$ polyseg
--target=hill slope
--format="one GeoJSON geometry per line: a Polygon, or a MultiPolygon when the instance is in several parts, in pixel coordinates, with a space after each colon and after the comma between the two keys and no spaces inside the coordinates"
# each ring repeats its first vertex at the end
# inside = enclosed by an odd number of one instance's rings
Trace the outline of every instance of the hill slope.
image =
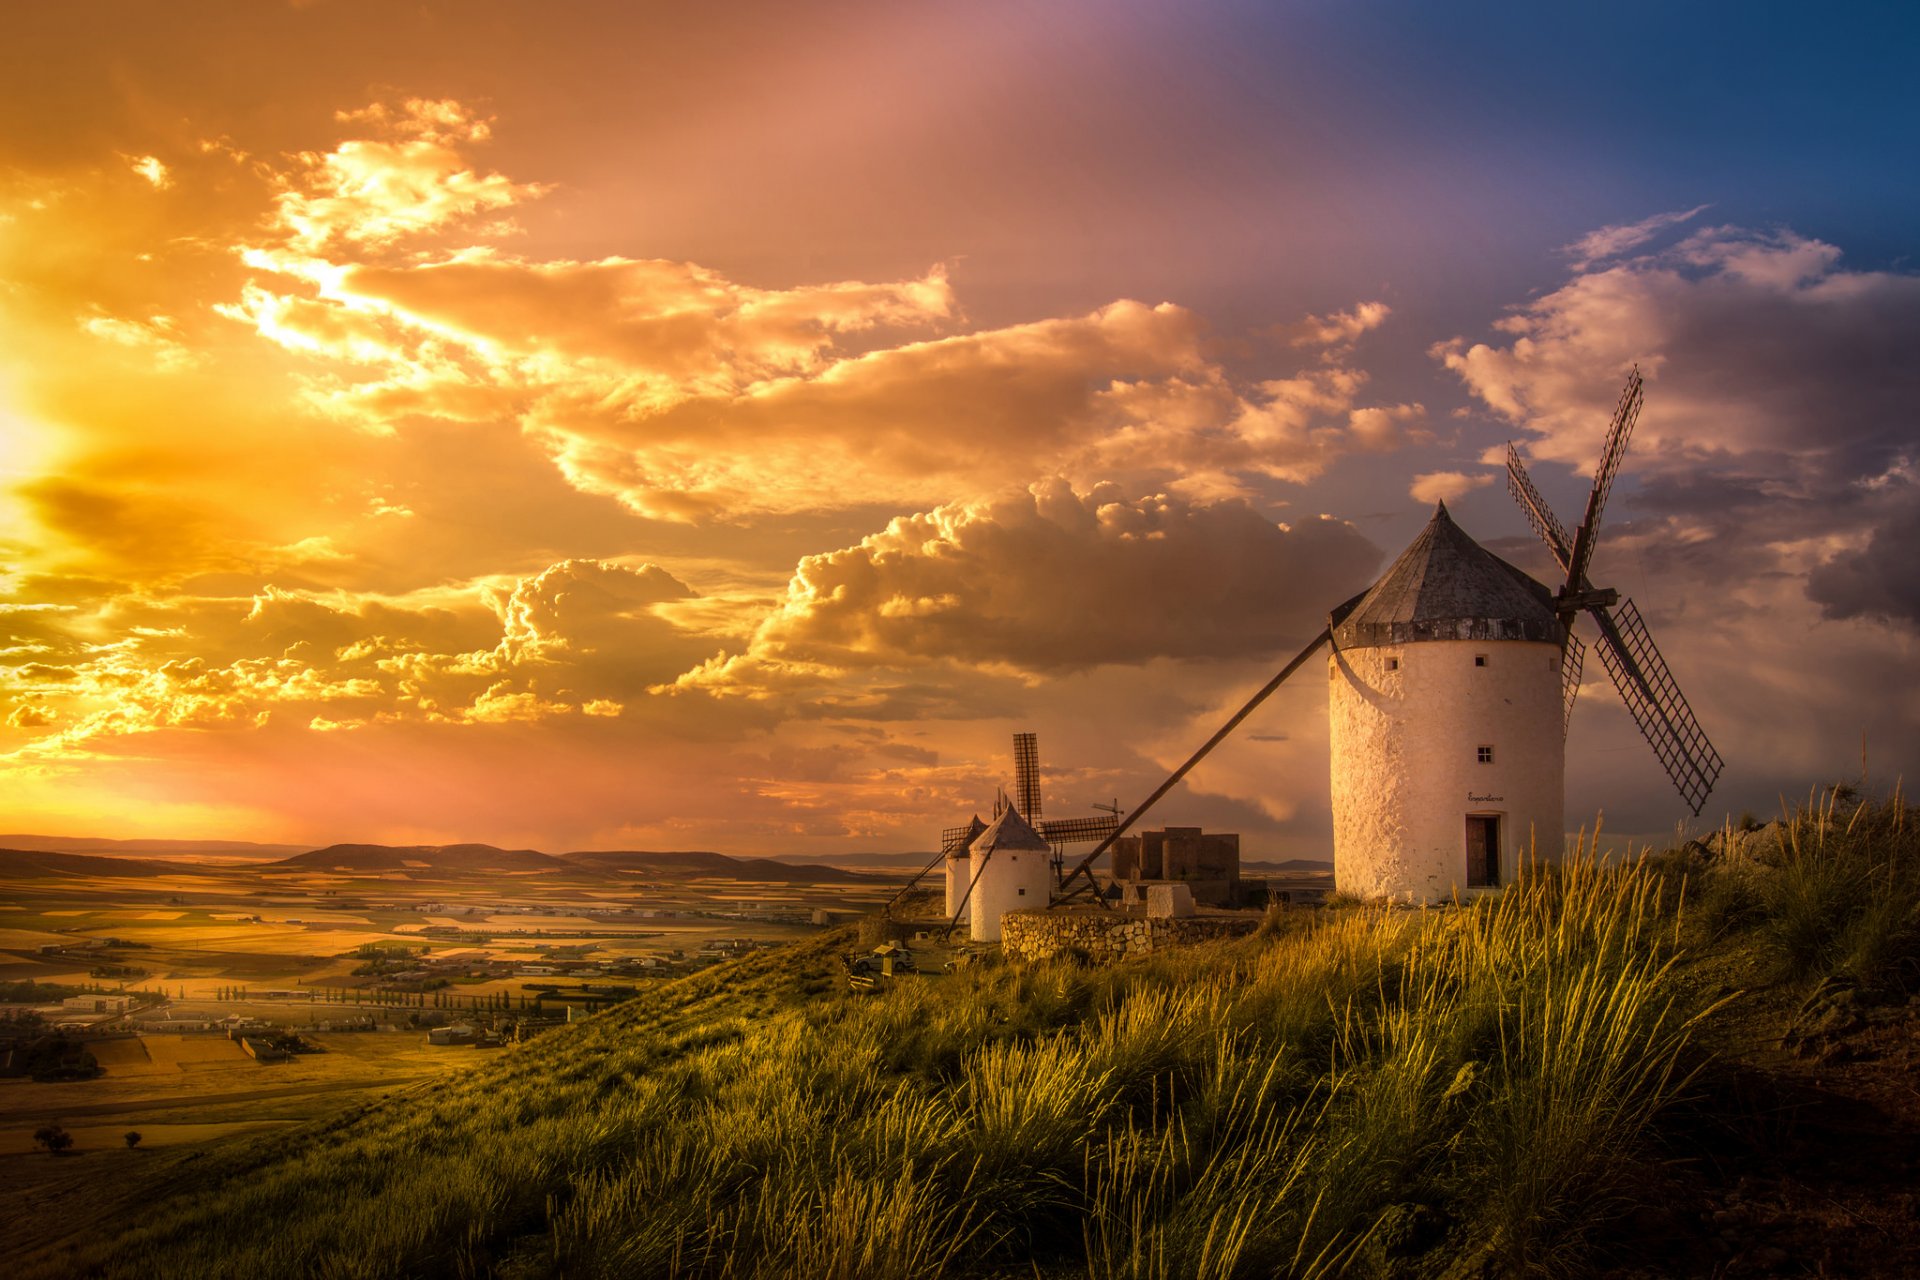
{"type": "Polygon", "coordinates": [[[0,848],[0,879],[23,879],[58,877],[147,877],[191,872],[195,867],[191,862],[173,863],[131,858],[0,848]]]}
{"type": "Polygon", "coordinates": [[[1261,934],[1103,969],[987,964],[855,996],[838,979],[833,952],[854,943],[849,929],[648,988],[632,1002],[500,1054],[459,1080],[439,1081],[336,1120],[154,1166],[156,1198],[112,1239],[83,1238],[19,1271],[30,1276],[743,1276],[932,1277],[1527,1276],[1616,1267],[1618,1275],[1916,1274],[1920,1242],[1909,1175],[1920,1116],[1903,1073],[1918,1029],[1903,986],[1920,962],[1920,814],[1892,806],[1798,822],[1763,863],[1706,848],[1610,871],[1575,861],[1460,908],[1419,912],[1364,907],[1276,913],[1261,934]],[[1871,1112],[1783,1127],[1782,1106],[1798,1106],[1781,1032],[1810,1084],[1830,1089],[1853,1047],[1892,1055],[1871,1112]],[[1808,1139],[1832,1146],[1830,1161],[1795,1154],[1808,1139]]]}
{"type": "Polygon", "coordinates": [[[303,851],[309,846],[293,844],[265,844],[245,841],[154,839],[122,839],[48,836],[20,833],[0,834],[0,847],[22,850],[71,853],[97,853],[128,857],[150,856],[169,859],[211,855],[223,861],[250,861],[274,859],[303,851]]]}
{"type": "Polygon", "coordinates": [[[268,863],[269,868],[340,869],[363,872],[397,872],[418,869],[441,871],[555,871],[566,865],[553,856],[530,849],[505,850],[484,844],[460,844],[433,846],[387,846],[367,844],[337,844],[268,863]]]}

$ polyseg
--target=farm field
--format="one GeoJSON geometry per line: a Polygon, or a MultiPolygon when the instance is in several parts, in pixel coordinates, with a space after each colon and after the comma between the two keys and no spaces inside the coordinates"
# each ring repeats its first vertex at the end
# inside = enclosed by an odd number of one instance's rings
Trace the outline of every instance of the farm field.
{"type": "MultiPolygon", "coordinates": [[[[816,911],[848,919],[883,902],[896,886],[890,880],[824,876],[822,883],[568,867],[534,875],[416,859],[401,867],[324,867],[72,857],[49,869],[46,859],[0,851],[0,981],[149,994],[150,1002],[131,1011],[40,1007],[46,1026],[80,1036],[102,1071],[96,1078],[53,1082],[0,1077],[0,1216],[59,1226],[136,1206],[215,1151],[349,1113],[435,1080],[462,1076],[496,1055],[467,1045],[433,1045],[407,1017],[433,1009],[445,1021],[477,1006],[539,1010],[539,993],[561,983],[608,982],[601,969],[652,961],[656,972],[683,971],[716,955],[702,949],[719,940],[775,944],[817,935],[816,911]],[[220,1032],[161,1030],[167,1023],[203,1024],[237,1017],[291,1029],[322,1051],[261,1063],[220,1032]],[[421,991],[380,990],[385,976],[368,972],[368,953],[436,967],[421,991]],[[34,1131],[58,1123],[75,1141],[69,1157],[52,1161],[34,1147],[34,1131]],[[322,1030],[345,1020],[363,1020],[383,1030],[322,1030]],[[142,1135],[136,1150],[124,1144],[129,1130],[142,1135]]],[[[635,989],[651,979],[631,974],[610,980],[635,989]]]]}
{"type": "MultiPolygon", "coordinates": [[[[0,979],[81,984],[103,980],[94,970],[108,965],[134,971],[108,984],[162,989],[174,999],[202,1004],[234,991],[352,986],[361,947],[392,946],[473,960],[535,963],[562,948],[601,963],[695,952],[720,938],[782,943],[814,933],[816,911],[847,918],[878,905],[895,887],[886,879],[815,883],[609,873],[595,868],[535,875],[410,866],[400,871],[365,871],[180,863],[157,875],[118,874],[112,858],[86,858],[88,874],[0,879],[7,902],[0,918],[0,979]]],[[[471,995],[518,992],[517,983],[473,984],[471,995]]]]}

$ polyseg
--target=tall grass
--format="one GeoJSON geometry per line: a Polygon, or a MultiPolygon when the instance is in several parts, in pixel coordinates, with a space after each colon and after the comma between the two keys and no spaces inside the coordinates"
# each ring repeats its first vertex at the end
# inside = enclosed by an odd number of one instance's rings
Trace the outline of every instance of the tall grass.
{"type": "Polygon", "coordinates": [[[804,995],[826,947],[740,962],[517,1049],[466,1077],[396,1098],[352,1121],[241,1150],[206,1187],[176,1196],[108,1246],[57,1261],[63,1271],[109,1275],[934,1277],[1006,1274],[1108,1278],[1393,1275],[1463,1254],[1494,1274],[1572,1270],[1588,1233],[1628,1201],[1649,1123],[1688,1083],[1692,1013],[1672,997],[1675,901],[1662,877],[1641,866],[1608,871],[1580,858],[1563,869],[1539,868],[1492,900],[1427,913],[1366,907],[1319,913],[1310,923],[1107,969],[993,967],[901,982],[881,996],[804,995]]]}
{"type": "Polygon", "coordinates": [[[1920,825],[1898,788],[1885,799],[1862,798],[1851,786],[1833,786],[1786,810],[1747,860],[1731,862],[1720,869],[1707,913],[1724,928],[1753,932],[1782,979],[1813,983],[1829,981],[1858,989],[1909,992],[1920,989],[1920,825]]]}

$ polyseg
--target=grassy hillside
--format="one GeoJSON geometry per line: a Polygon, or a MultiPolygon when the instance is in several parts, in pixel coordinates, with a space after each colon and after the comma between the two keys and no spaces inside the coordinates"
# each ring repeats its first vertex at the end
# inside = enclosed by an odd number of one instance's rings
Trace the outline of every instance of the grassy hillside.
{"type": "Polygon", "coordinates": [[[853,945],[850,930],[657,987],[640,1001],[514,1050],[461,1079],[419,1088],[325,1125],[229,1148],[169,1173],[173,1189],[109,1241],[41,1260],[24,1274],[139,1276],[1030,1276],[1503,1275],[1580,1272],[1617,1245],[1620,1223],[1673,1193],[1676,1163],[1747,1124],[1758,1105],[1726,1048],[1792,1032],[1817,1052],[1833,1009],[1903,998],[1920,959],[1920,883],[1908,810],[1829,797],[1741,852],[1678,853],[1615,871],[1576,861],[1466,909],[1414,912],[1359,908],[1275,915],[1259,936],[1103,970],[996,966],[902,982],[877,997],[844,992],[833,953],[853,945]]]}

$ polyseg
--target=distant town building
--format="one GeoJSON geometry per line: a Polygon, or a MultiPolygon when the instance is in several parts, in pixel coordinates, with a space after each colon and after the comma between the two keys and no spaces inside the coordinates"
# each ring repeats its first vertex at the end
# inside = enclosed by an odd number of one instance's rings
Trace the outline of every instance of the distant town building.
{"type": "Polygon", "coordinates": [[[253,1037],[242,1037],[239,1042],[244,1052],[259,1061],[266,1062],[277,1062],[289,1060],[292,1054],[264,1039],[253,1037]]]}
{"type": "Polygon", "coordinates": [[[1220,908],[1264,903],[1265,882],[1241,880],[1239,837],[1237,833],[1208,833],[1197,827],[1172,827],[1118,838],[1112,846],[1112,874],[1122,905],[1146,904],[1152,886],[1174,884],[1182,885],[1191,902],[1220,908]]]}

